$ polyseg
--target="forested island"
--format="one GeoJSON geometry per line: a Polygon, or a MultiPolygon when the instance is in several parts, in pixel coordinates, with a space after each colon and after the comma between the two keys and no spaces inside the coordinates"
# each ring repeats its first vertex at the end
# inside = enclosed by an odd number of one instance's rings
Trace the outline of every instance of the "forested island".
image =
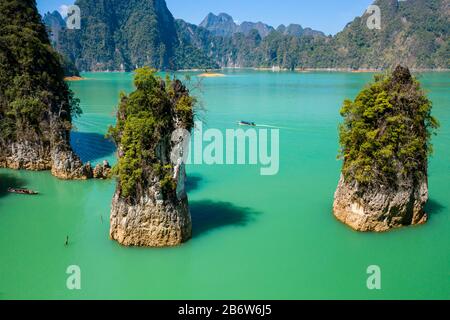
{"type": "Polygon", "coordinates": [[[354,101],[346,100],[341,111],[344,121],[340,128],[341,157],[344,161],[341,179],[335,195],[334,214],[338,219],[359,231],[386,231],[393,228],[424,223],[428,220],[424,208],[428,200],[428,156],[432,153],[431,137],[440,124],[431,114],[432,102],[427,98],[416,79],[412,77],[408,68],[398,65],[391,74],[375,76],[375,82],[363,89],[354,101]]]}

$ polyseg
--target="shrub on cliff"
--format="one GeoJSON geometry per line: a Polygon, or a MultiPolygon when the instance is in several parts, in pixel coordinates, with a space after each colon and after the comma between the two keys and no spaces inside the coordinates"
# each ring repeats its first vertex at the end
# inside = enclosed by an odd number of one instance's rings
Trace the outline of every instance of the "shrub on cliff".
{"type": "Polygon", "coordinates": [[[344,121],[340,128],[340,139],[341,149],[340,156],[344,159],[343,174],[347,181],[355,180],[361,184],[389,185],[395,186],[404,178],[417,178],[427,173],[427,157],[432,152],[431,137],[433,132],[439,125],[437,120],[431,115],[432,103],[427,98],[416,79],[412,77],[408,69],[398,66],[391,74],[375,76],[375,82],[363,89],[354,101],[346,100],[341,110],[344,121]]]}
{"type": "Polygon", "coordinates": [[[172,80],[168,77],[164,80],[155,74],[155,70],[145,67],[135,71],[134,83],[136,90],[128,95],[122,94],[117,114],[117,123],[115,127],[110,127],[109,134],[118,146],[119,158],[118,164],[114,167],[114,171],[118,178],[121,197],[126,198],[134,196],[144,189],[149,171],[159,177],[164,196],[168,197],[174,194],[176,184],[172,177],[173,171],[170,162],[170,154],[162,154],[171,148],[164,148],[164,144],[170,144],[170,137],[175,128],[174,119],[180,123],[182,128],[190,131],[193,125],[195,98],[191,96],[185,86],[178,80],[172,80]]]}

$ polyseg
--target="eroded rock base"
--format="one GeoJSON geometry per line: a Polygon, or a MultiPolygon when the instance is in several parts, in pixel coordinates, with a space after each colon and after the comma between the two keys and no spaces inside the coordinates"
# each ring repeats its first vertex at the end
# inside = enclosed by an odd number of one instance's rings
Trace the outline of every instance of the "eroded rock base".
{"type": "Polygon", "coordinates": [[[110,237],[125,246],[160,247],[177,246],[191,239],[192,229],[191,217],[189,211],[187,198],[179,201],[175,206],[168,202],[163,202],[149,196],[143,197],[139,203],[131,205],[121,198],[116,194],[113,199],[110,221],[110,237]]]}
{"type": "Polygon", "coordinates": [[[424,179],[418,183],[404,186],[395,191],[388,188],[367,189],[363,190],[359,188],[357,183],[347,183],[343,177],[341,177],[335,196],[333,209],[335,217],[339,220],[355,230],[365,232],[382,232],[401,227],[422,224],[427,222],[428,217],[424,210],[424,206],[428,200],[428,187],[426,179],[424,179]]]}

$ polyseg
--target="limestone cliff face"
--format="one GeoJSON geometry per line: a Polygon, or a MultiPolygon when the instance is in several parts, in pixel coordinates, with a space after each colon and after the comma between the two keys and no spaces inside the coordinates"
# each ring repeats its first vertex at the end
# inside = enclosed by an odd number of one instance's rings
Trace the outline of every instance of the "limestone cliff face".
{"type": "Polygon", "coordinates": [[[52,162],[50,154],[50,148],[49,144],[29,141],[20,141],[18,142],[13,142],[8,145],[2,145],[2,150],[0,156],[0,167],[4,168],[32,170],[38,171],[39,170],[47,170],[51,169],[51,164],[52,162]]]}
{"type": "MultiPolygon", "coordinates": [[[[55,177],[66,180],[83,180],[92,178],[93,174],[89,164],[84,165],[80,159],[73,151],[70,145],[68,132],[59,126],[55,127],[50,130],[44,131],[44,129],[40,135],[35,132],[30,133],[23,138],[7,141],[0,141],[1,148],[0,155],[0,167],[21,170],[41,171],[50,170],[55,177]]],[[[47,128],[52,127],[52,125],[47,124],[41,126],[47,128]]],[[[58,122],[58,119],[50,121],[58,122]]]]}
{"type": "Polygon", "coordinates": [[[394,189],[388,186],[382,186],[375,188],[366,188],[361,186],[356,182],[346,182],[342,175],[338,187],[335,194],[334,211],[336,218],[358,231],[370,231],[381,232],[400,227],[425,223],[428,217],[424,210],[424,207],[428,199],[428,186],[426,177],[416,182],[411,180],[406,182],[402,187],[394,189]]]}
{"type": "Polygon", "coordinates": [[[99,164],[94,168],[91,167],[90,163],[83,164],[79,157],[73,152],[68,141],[58,143],[56,146],[47,141],[28,141],[20,141],[8,143],[4,146],[0,144],[1,149],[0,154],[0,168],[8,168],[18,170],[43,171],[50,170],[53,176],[63,180],[85,180],[93,178],[96,179],[109,179],[112,170],[106,160],[103,164],[99,164]]]}
{"type": "MultiPolygon", "coordinates": [[[[110,222],[111,222],[110,236],[121,244],[127,246],[163,247],[172,246],[176,246],[187,241],[191,238],[192,230],[191,216],[189,211],[187,195],[183,192],[176,200],[164,200],[158,178],[154,177],[149,177],[151,184],[137,200],[132,205],[125,199],[121,198],[120,192],[116,192],[113,199],[110,222]]],[[[181,169],[178,178],[178,185],[184,184],[184,169],[181,169]]]]}
{"type": "Polygon", "coordinates": [[[80,159],[71,149],[63,150],[56,149],[52,153],[52,165],[51,169],[52,175],[60,179],[67,180],[84,180],[93,178],[93,173],[90,164],[86,164],[84,165],[80,159]]]}
{"type": "MultiPolygon", "coordinates": [[[[140,195],[132,200],[121,197],[121,193],[120,189],[116,190],[112,203],[110,222],[110,237],[123,245],[128,246],[160,247],[175,246],[182,244],[191,238],[192,230],[192,224],[185,187],[186,176],[184,164],[180,163],[174,167],[172,173],[177,186],[176,192],[176,196],[165,198],[160,179],[157,175],[150,173],[145,177],[147,184],[143,189],[140,195]]],[[[161,154],[165,155],[169,155],[171,150],[170,143],[162,144],[161,154]]],[[[167,161],[168,157],[164,157],[163,161],[167,161]]]]}

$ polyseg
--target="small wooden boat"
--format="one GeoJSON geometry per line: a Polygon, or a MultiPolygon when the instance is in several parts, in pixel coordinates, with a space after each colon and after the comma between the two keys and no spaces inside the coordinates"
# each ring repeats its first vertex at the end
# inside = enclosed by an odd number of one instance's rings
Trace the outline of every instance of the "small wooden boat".
{"type": "Polygon", "coordinates": [[[38,195],[38,192],[32,191],[32,190],[16,188],[8,188],[7,192],[13,193],[27,195],[38,195]]]}
{"type": "Polygon", "coordinates": [[[238,124],[242,126],[251,126],[255,127],[256,125],[254,122],[242,121],[241,120],[238,124]]]}

